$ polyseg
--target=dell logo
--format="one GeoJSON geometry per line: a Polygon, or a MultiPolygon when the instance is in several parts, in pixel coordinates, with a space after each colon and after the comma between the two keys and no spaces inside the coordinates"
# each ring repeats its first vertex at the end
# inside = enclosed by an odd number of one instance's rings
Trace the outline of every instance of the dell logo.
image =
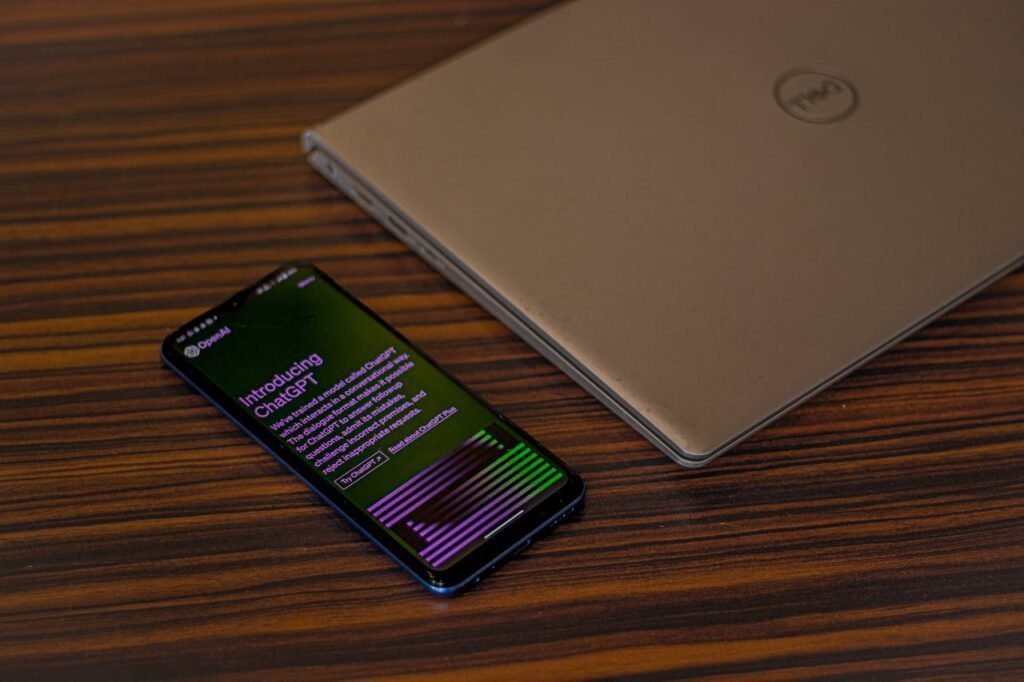
{"type": "Polygon", "coordinates": [[[847,79],[833,72],[816,68],[801,68],[786,72],[775,83],[774,92],[775,98],[781,109],[794,118],[807,123],[833,123],[848,117],[856,108],[858,101],[857,92],[847,79]]]}

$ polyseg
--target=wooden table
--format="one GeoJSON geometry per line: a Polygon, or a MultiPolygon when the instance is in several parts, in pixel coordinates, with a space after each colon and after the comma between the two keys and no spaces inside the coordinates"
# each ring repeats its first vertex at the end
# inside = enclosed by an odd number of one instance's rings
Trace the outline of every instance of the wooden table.
{"type": "Polygon", "coordinates": [[[331,679],[400,676],[539,679],[629,675],[798,678],[841,675],[1020,678],[1024,647],[1024,273],[1015,273],[700,472],[675,466],[315,175],[299,153],[298,134],[312,124],[539,9],[543,1],[352,3],[182,0],[158,5],[113,0],[13,2],[0,17],[0,678],[314,677],[331,679]],[[587,510],[460,599],[431,598],[160,364],[157,344],[172,327],[288,259],[313,259],[582,473],[590,488],[587,510]]]}

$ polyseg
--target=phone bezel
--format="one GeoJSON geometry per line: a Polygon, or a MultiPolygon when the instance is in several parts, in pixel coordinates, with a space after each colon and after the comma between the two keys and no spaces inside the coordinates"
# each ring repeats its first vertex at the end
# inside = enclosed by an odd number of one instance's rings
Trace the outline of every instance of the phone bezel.
{"type": "Polygon", "coordinates": [[[433,593],[444,596],[453,595],[479,580],[482,575],[527,545],[530,541],[577,508],[583,500],[585,489],[582,479],[560,459],[442,367],[437,362],[324,272],[310,263],[299,262],[286,264],[181,326],[166,337],[161,346],[161,356],[164,363],[240,428],[245,433],[272,455],[290,472],[308,485],[319,497],[433,593]],[[175,338],[198,321],[208,317],[239,309],[255,296],[258,288],[275,279],[282,272],[293,267],[308,270],[362,309],[373,319],[414,349],[455,384],[494,413],[499,421],[508,425],[524,437],[529,444],[562,467],[568,480],[556,493],[519,517],[453,566],[443,570],[430,569],[380,527],[371,517],[345,498],[342,493],[313,471],[266,427],[236,404],[234,400],[188,362],[178,347],[175,338]]]}

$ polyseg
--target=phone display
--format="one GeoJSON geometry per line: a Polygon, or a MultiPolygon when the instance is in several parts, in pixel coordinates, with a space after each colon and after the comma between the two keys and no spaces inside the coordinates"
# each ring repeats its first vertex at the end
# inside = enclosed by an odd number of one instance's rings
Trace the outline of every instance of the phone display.
{"type": "Polygon", "coordinates": [[[220,408],[433,591],[445,594],[459,590],[577,506],[583,498],[583,483],[568,467],[435,365],[415,347],[316,268],[305,264],[285,267],[170,335],[163,345],[164,361],[220,408]]]}

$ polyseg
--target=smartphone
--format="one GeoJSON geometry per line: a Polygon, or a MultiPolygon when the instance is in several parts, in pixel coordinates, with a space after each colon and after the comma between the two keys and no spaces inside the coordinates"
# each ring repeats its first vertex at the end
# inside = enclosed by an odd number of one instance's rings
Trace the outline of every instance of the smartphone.
{"type": "Polygon", "coordinates": [[[470,585],[582,505],[585,489],[581,478],[554,455],[443,370],[394,329],[317,268],[308,264],[288,264],[177,329],[163,341],[162,361],[310,487],[334,509],[434,594],[453,595],[470,585]]]}

